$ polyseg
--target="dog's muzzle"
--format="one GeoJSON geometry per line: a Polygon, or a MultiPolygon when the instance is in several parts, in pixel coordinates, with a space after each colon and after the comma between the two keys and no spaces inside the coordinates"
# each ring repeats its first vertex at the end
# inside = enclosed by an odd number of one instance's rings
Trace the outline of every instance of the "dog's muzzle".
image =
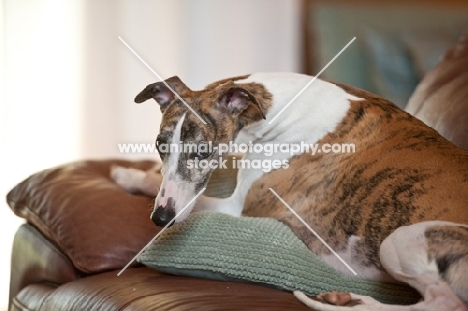
{"type": "Polygon", "coordinates": [[[171,226],[172,225],[174,224],[175,212],[175,202],[174,200],[172,197],[168,198],[167,205],[164,207],[160,205],[155,208],[152,213],[150,219],[158,226],[163,227],[167,225],[168,223],[172,222],[171,226]]]}

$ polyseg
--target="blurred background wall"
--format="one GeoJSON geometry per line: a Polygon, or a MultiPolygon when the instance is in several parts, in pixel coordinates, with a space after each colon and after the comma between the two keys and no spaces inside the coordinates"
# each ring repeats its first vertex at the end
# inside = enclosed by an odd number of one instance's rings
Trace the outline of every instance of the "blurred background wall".
{"type": "Polygon", "coordinates": [[[152,101],[138,106],[132,102],[135,95],[148,84],[158,80],[118,39],[119,35],[138,52],[158,74],[165,78],[178,74],[191,88],[196,89],[221,78],[259,71],[301,71],[300,0],[200,0],[120,1],[2,0],[0,8],[0,80],[0,183],[0,235],[0,310],[6,310],[8,290],[10,251],[14,233],[21,222],[7,207],[4,197],[12,187],[30,174],[45,168],[80,159],[116,157],[141,158],[155,157],[155,154],[119,154],[117,143],[134,142],[154,143],[159,128],[160,114],[158,106],[152,101]]]}

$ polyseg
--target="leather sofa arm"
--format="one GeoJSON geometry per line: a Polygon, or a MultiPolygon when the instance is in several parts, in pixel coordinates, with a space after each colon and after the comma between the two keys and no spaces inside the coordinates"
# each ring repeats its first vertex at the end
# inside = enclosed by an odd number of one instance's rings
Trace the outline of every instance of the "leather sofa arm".
{"type": "Polygon", "coordinates": [[[51,241],[47,239],[35,228],[29,224],[23,224],[15,234],[11,263],[9,300],[11,305],[13,297],[15,297],[20,290],[29,285],[35,283],[45,283],[56,286],[79,279],[84,275],[75,268],[70,261],[51,241]]]}

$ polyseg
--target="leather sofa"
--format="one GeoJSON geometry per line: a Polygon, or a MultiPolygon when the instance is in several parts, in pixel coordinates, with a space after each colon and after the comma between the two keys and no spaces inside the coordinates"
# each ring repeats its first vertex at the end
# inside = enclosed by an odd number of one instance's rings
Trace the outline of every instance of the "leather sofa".
{"type": "MultiPolygon", "coordinates": [[[[104,161],[86,161],[69,164],[34,174],[14,188],[7,196],[8,203],[15,214],[26,219],[26,223],[19,228],[15,236],[11,264],[10,289],[10,311],[29,310],[308,310],[289,293],[254,284],[227,282],[168,275],[142,266],[135,262],[118,277],[117,272],[159,231],[149,219],[151,198],[125,192],[109,179],[109,168],[115,164],[144,169],[154,165],[152,161],[136,161],[108,160],[104,161]]],[[[408,104],[407,111],[425,122],[461,148],[468,149],[468,34],[446,53],[435,68],[426,75],[415,91],[408,104]]],[[[229,171],[226,175],[214,177],[209,186],[211,194],[228,193],[235,183],[235,171],[229,171]]]]}

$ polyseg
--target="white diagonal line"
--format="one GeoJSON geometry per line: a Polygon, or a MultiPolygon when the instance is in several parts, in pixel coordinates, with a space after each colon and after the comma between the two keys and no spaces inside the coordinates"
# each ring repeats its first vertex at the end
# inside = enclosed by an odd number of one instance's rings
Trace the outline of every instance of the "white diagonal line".
{"type": "Polygon", "coordinates": [[[118,38],[135,56],[153,73],[160,81],[164,83],[167,88],[180,100],[184,103],[187,108],[199,118],[202,123],[206,125],[207,123],[186,103],[184,99],[182,99],[180,95],[169,85],[165,82],[163,78],[146,63],[135,50],[128,45],[126,41],[119,36],[118,37],[118,38]]]}
{"type": "Polygon", "coordinates": [[[155,240],[170,226],[172,222],[184,212],[192,202],[198,198],[205,190],[207,188],[203,188],[195,197],[191,199],[183,209],[176,215],[174,217],[168,224],[161,229],[151,241],[147,243],[139,253],[133,257],[133,259],[129,262],[127,264],[117,275],[118,276],[124,272],[130,265],[130,264],[138,258],[155,240]]]}
{"type": "Polygon", "coordinates": [[[275,117],[268,122],[268,124],[270,124],[281,114],[302,94],[329,66],[330,65],[335,61],[337,57],[339,57],[342,52],[357,38],[353,37],[349,43],[344,47],[331,59],[322,69],[316,76],[314,76],[308,84],[300,90],[300,92],[293,97],[280,111],[275,117]]]}
{"type": "Polygon", "coordinates": [[[357,275],[357,273],[339,256],[322,238],[304,221],[287,203],[271,188],[268,189],[288,208],[309,230],[338,258],[354,275],[357,275]]]}

